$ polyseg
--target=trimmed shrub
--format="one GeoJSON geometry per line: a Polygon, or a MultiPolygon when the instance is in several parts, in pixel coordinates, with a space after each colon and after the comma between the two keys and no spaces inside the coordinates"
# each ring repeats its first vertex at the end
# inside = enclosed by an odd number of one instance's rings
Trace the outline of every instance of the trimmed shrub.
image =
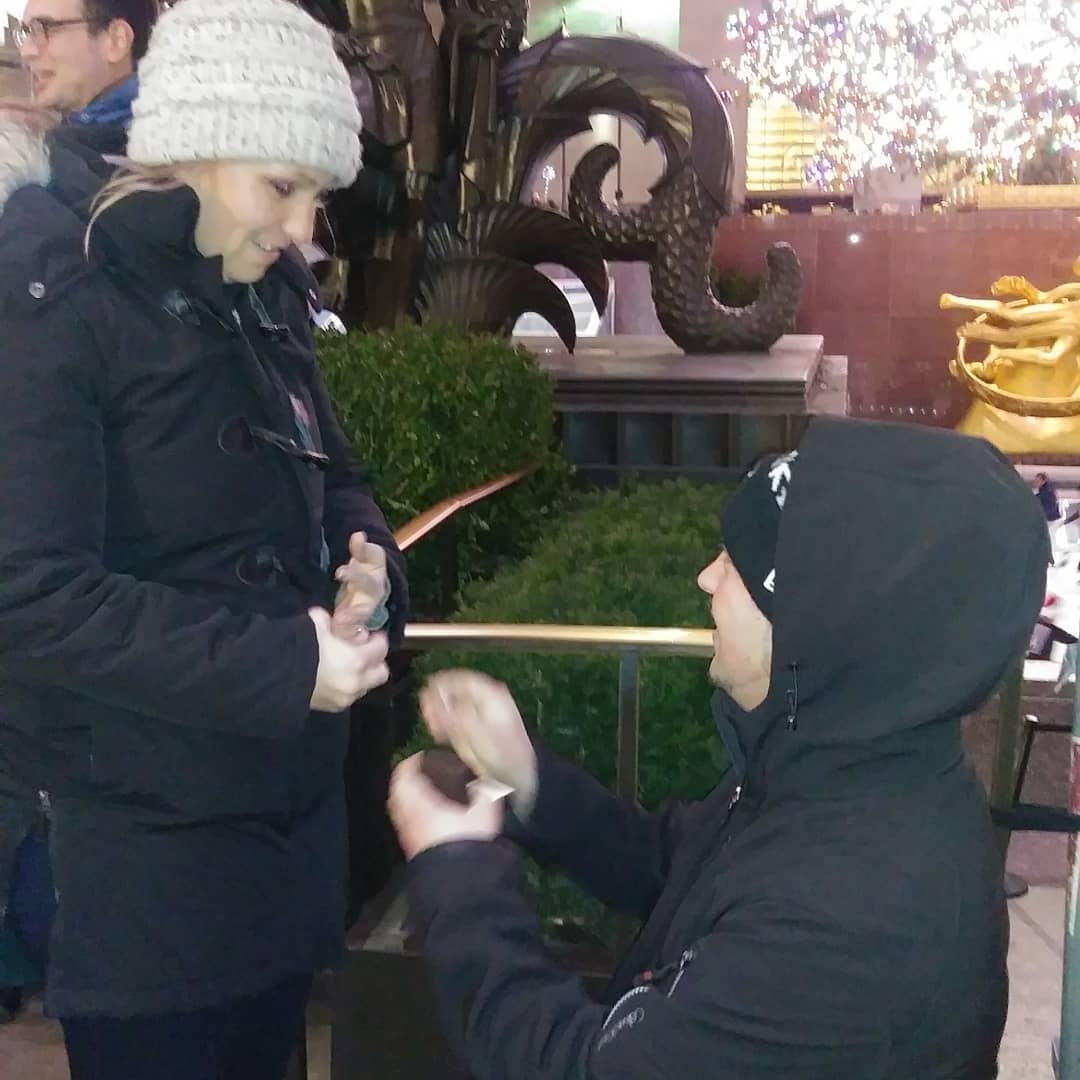
{"type": "MultiPolygon", "coordinates": [[[[710,627],[707,598],[696,587],[696,575],[720,548],[719,515],[730,488],[678,481],[580,497],[576,510],[545,535],[528,559],[466,589],[456,621],[710,627]]],[[[419,663],[423,673],[460,665],[484,671],[508,684],[530,729],[557,753],[576,761],[610,787],[615,780],[618,657],[468,651],[430,653],[419,663]]],[[[667,798],[700,798],[714,786],[728,765],[711,716],[707,662],[694,658],[646,657],[641,664],[640,800],[652,808],[667,798]]],[[[600,938],[611,938],[611,921],[564,880],[546,873],[535,878],[539,908],[546,918],[582,924],[600,938]]],[[[426,744],[418,737],[411,751],[426,744]]]]}
{"type": "MultiPolygon", "coordinates": [[[[388,332],[319,336],[320,363],[345,432],[361,461],[368,465],[380,503],[393,529],[401,526],[443,499],[523,467],[537,467],[528,479],[461,514],[455,520],[459,538],[458,563],[462,582],[492,574],[498,566],[523,554],[565,501],[572,472],[554,438],[553,384],[529,353],[502,337],[470,334],[455,328],[409,324],[388,332]]],[[[414,617],[438,612],[438,555],[433,542],[423,542],[408,555],[414,617]]]]}

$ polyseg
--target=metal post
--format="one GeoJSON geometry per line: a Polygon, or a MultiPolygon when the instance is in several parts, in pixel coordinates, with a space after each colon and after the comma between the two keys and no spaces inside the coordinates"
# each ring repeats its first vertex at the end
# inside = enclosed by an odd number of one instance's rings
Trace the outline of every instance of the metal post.
{"type": "MultiPolygon", "coordinates": [[[[620,649],[616,775],[616,790],[622,801],[637,805],[639,792],[640,684],[640,652],[635,649],[620,649]]],[[[633,917],[624,914],[616,916],[614,926],[614,951],[610,960],[614,966],[630,947],[639,926],[633,917]]]]}
{"type": "Polygon", "coordinates": [[[439,539],[439,581],[440,591],[439,600],[441,617],[448,618],[454,609],[459,585],[459,534],[457,523],[452,520],[445,524],[439,539]]]}
{"type": "MultiPolygon", "coordinates": [[[[1012,806],[1016,772],[1017,753],[1022,726],[1021,705],[1023,682],[1023,657],[1010,670],[1003,681],[999,694],[998,721],[992,770],[990,800],[992,808],[999,812],[1008,811],[1012,806]]],[[[1003,874],[1011,832],[1006,826],[997,826],[997,841],[1001,857],[1003,874]]],[[[1006,891],[1008,896],[1018,896],[1027,891],[1026,883],[1021,879],[1006,875],[1006,891]]]]}
{"type": "MultiPolygon", "coordinates": [[[[1077,932],[1077,904],[1080,897],[1080,860],[1078,856],[1077,833],[1071,832],[1068,840],[1069,874],[1066,887],[1066,903],[1062,998],[1061,1031],[1058,1070],[1059,1080],[1080,1080],[1080,936],[1077,932]]],[[[1070,812],[1080,814],[1080,675],[1074,686],[1074,711],[1070,750],[1070,812]]],[[[1069,645],[1075,669],[1078,646],[1069,645]]]]}
{"type": "Polygon", "coordinates": [[[640,718],[639,709],[640,674],[640,652],[634,648],[620,651],[616,788],[620,798],[636,803],[638,798],[639,766],[638,762],[640,718]]]}

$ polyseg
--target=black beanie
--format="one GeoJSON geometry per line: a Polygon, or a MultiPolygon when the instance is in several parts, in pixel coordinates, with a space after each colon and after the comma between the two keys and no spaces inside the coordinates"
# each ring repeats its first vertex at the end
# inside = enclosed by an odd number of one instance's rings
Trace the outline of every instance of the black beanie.
{"type": "Polygon", "coordinates": [[[797,451],[787,454],[770,456],[760,460],[739,486],[725,507],[720,520],[724,547],[756,605],[771,622],[776,583],[775,562],[781,515],[787,498],[797,451]]]}

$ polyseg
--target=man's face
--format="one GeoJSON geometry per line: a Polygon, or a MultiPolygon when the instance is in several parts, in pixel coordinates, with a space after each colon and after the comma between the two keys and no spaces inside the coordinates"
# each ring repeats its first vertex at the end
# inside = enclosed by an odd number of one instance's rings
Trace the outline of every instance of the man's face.
{"type": "Polygon", "coordinates": [[[729,694],[744,709],[753,709],[764,701],[769,687],[772,656],[772,625],[754,602],[725,550],[698,575],[698,585],[710,598],[710,611],[714,624],[714,652],[709,671],[710,680],[729,694]]]}
{"type": "MultiPolygon", "coordinates": [[[[20,50],[23,62],[31,75],[33,100],[37,105],[67,113],[79,111],[133,70],[130,49],[125,53],[121,36],[97,25],[75,23],[54,27],[46,38],[32,36],[24,42],[20,50]]],[[[23,16],[24,23],[30,24],[35,18],[57,23],[86,18],[83,0],[28,0],[23,16]]]]}

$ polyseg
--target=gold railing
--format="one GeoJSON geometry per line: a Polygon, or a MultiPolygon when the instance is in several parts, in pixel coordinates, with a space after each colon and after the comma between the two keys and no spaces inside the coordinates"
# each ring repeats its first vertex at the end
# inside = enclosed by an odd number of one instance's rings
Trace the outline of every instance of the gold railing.
{"type": "Polygon", "coordinates": [[[640,661],[643,656],[678,656],[708,659],[713,652],[712,633],[705,629],[533,624],[409,624],[405,631],[405,647],[411,650],[455,649],[612,655],[619,659],[616,789],[621,798],[636,800],[638,792],[640,722],[640,661]]]}
{"type": "MultiPolygon", "coordinates": [[[[538,624],[411,623],[405,628],[404,647],[413,651],[456,649],[607,655],[619,657],[618,734],[616,765],[616,788],[621,797],[636,800],[638,794],[640,719],[640,659],[648,655],[711,658],[713,650],[711,631],[701,629],[538,624]]],[[[394,537],[404,551],[454,517],[460,511],[519,482],[533,470],[523,469],[450,497],[399,529],[394,537]]]]}

